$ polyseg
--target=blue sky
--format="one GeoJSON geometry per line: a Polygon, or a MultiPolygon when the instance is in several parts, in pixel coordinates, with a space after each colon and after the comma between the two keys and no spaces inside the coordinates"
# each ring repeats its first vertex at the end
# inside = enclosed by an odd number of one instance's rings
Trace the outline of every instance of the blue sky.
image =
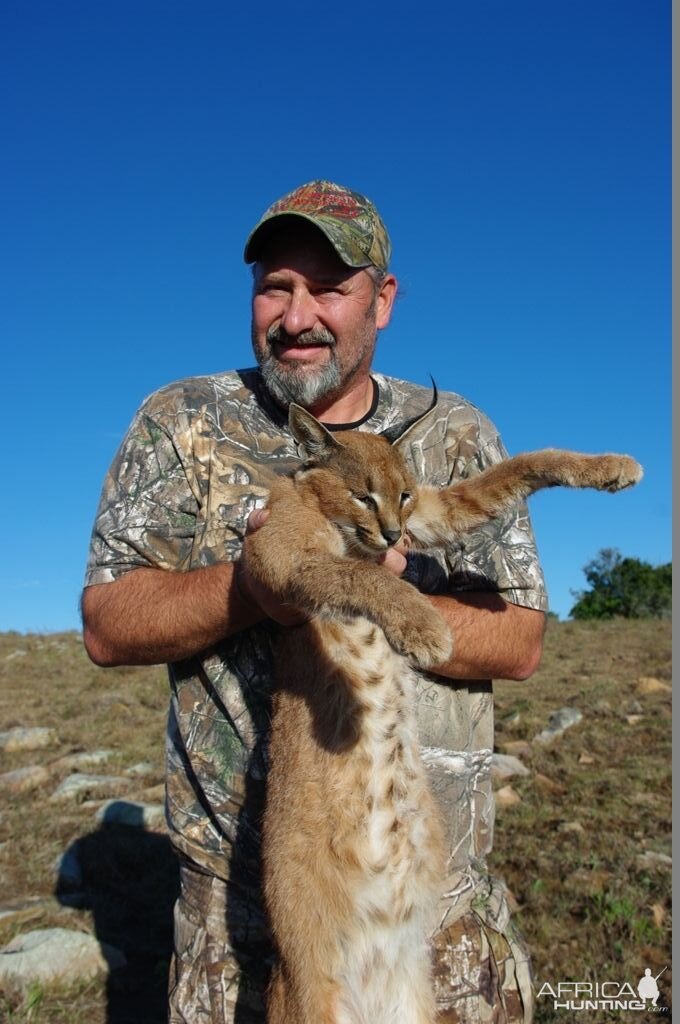
{"type": "Polygon", "coordinates": [[[670,4],[662,0],[508,0],[331,7],[308,3],[241,5],[118,0],[115,4],[64,1],[6,4],[0,34],[2,160],[0,216],[6,467],[2,521],[5,547],[0,574],[0,629],[43,630],[78,628],[77,601],[101,480],[135,408],[150,391],[178,377],[249,365],[249,271],[241,261],[243,241],[265,207],[290,187],[323,176],[362,190],[376,202],[389,227],[403,293],[392,324],[379,341],[376,369],[464,394],[491,415],[511,452],[549,446],[632,452],[646,467],[644,483],[621,496],[550,491],[532,499],[532,516],[554,610],[564,618],[584,580],[581,568],[605,545],[656,564],[670,560],[670,4]]]}

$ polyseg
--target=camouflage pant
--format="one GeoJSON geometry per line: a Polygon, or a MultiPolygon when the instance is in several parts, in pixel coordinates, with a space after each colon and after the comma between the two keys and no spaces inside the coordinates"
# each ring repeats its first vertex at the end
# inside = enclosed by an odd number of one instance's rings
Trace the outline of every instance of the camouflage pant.
{"type": "MultiPolygon", "coordinates": [[[[217,878],[202,875],[182,865],[182,892],[175,909],[175,949],[170,973],[169,1024],[265,1024],[264,995],[273,960],[271,937],[258,899],[248,899],[245,893],[217,878]]],[[[519,979],[523,971],[526,978],[529,965],[524,960],[518,972],[518,946],[513,942],[514,953],[505,937],[488,927],[472,910],[434,936],[434,975],[439,1013],[436,1024],[529,1024],[532,1012],[525,985],[519,979]]]]}

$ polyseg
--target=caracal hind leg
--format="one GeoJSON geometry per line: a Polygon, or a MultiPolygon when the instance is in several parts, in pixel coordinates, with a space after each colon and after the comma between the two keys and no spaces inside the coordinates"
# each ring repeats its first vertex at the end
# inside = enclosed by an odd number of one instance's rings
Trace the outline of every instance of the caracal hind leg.
{"type": "Polygon", "coordinates": [[[340,1024],[337,1010],[338,1000],[338,987],[329,978],[315,975],[313,970],[304,972],[304,977],[293,978],[282,963],[278,963],[274,969],[267,997],[267,1024],[340,1024]]]}

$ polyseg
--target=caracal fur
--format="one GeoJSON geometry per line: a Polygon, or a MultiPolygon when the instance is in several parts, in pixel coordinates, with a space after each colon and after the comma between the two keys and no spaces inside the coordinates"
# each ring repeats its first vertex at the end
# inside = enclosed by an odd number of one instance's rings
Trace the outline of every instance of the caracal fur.
{"type": "Polygon", "coordinates": [[[246,538],[247,569],[285,600],[312,616],[304,626],[280,631],[263,842],[265,897],[278,954],[268,996],[268,1024],[434,1024],[436,1012],[431,976],[430,940],[446,871],[443,830],[421,760],[413,698],[416,671],[442,665],[453,651],[450,630],[429,601],[413,586],[377,565],[375,559],[404,535],[415,549],[441,545],[499,515],[539,488],[558,485],[616,491],[636,483],[643,473],[632,457],[547,450],[520,455],[442,490],[416,484],[401,453],[417,423],[392,444],[383,437],[351,430],[337,438],[304,409],[291,404],[288,423],[306,459],[292,478],[281,478],[271,490],[267,523],[246,538]]]}

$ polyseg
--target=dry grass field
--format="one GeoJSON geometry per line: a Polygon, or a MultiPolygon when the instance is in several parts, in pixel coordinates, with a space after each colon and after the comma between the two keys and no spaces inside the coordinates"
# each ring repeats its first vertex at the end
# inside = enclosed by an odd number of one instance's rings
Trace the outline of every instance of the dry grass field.
{"type": "MultiPolygon", "coordinates": [[[[505,877],[517,904],[517,920],[531,944],[538,986],[561,981],[624,981],[636,986],[646,967],[661,972],[659,1005],[670,1007],[670,870],[662,855],[670,855],[670,623],[657,621],[588,623],[549,622],[543,666],[528,683],[497,683],[497,747],[525,739],[531,747],[522,755],[530,774],[509,780],[520,802],[498,810],[493,870],[505,877]],[[564,706],[579,708],[584,718],[547,746],[531,743],[553,711],[564,706]],[[639,684],[650,677],[666,686],[639,684]]],[[[0,1021],[58,1024],[155,1024],[162,1021],[177,870],[162,826],[150,829],[98,825],[95,816],[100,800],[121,793],[115,788],[56,803],[49,797],[72,768],[64,756],[104,749],[112,752],[105,763],[80,770],[118,776],[143,761],[147,772],[129,779],[126,798],[157,801],[162,780],[167,685],[163,668],[98,670],[87,661],[77,634],[25,635],[0,633],[0,732],[16,726],[50,726],[57,735],[46,749],[0,754],[0,774],[35,765],[45,766],[40,783],[0,787],[0,910],[0,945],[30,929],[58,926],[90,932],[126,953],[127,964],[108,978],[60,991],[33,988],[23,997],[0,993],[0,1021]],[[56,863],[77,840],[83,878],[76,897],[57,886],[56,863]]],[[[551,999],[540,999],[537,1021],[647,1020],[648,1013],[574,1013],[552,1008],[551,999]]]]}

